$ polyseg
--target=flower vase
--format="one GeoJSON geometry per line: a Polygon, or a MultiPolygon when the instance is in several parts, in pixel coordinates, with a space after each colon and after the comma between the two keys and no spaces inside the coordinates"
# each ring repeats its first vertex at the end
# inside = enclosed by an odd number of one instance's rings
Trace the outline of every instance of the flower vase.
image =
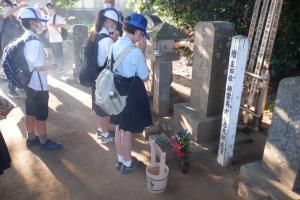
{"type": "Polygon", "coordinates": [[[189,162],[187,161],[182,161],[180,166],[181,168],[181,172],[184,174],[188,174],[189,172],[189,162]]]}

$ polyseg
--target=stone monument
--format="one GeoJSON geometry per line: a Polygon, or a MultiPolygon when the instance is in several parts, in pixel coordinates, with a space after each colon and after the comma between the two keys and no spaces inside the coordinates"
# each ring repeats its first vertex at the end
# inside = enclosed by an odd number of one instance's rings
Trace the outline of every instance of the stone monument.
{"type": "Polygon", "coordinates": [[[169,111],[170,103],[170,88],[172,80],[172,61],[179,59],[179,55],[174,52],[173,47],[175,39],[179,39],[184,37],[184,34],[178,30],[174,27],[166,23],[161,23],[160,25],[154,26],[152,30],[149,30],[149,34],[151,38],[149,48],[147,47],[146,58],[150,59],[153,67],[150,79],[153,81],[153,110],[155,115],[159,117],[163,117],[168,115],[169,111]]]}
{"type": "Polygon", "coordinates": [[[192,81],[190,102],[181,104],[174,104],[174,120],[181,125],[182,128],[187,128],[192,134],[195,140],[199,142],[204,142],[215,138],[219,135],[220,131],[226,81],[227,71],[230,51],[231,39],[234,33],[234,27],[232,23],[226,22],[200,22],[196,25],[195,32],[195,49],[193,57],[193,64],[192,81]]]}
{"type": "Polygon", "coordinates": [[[88,27],[85,25],[78,24],[73,26],[73,39],[74,55],[73,74],[73,75],[76,79],[78,77],[78,73],[80,61],[82,56],[84,45],[86,43],[88,36],[88,27]]]}
{"type": "Polygon", "coordinates": [[[300,199],[300,195],[294,192],[300,192],[300,181],[299,177],[300,169],[300,90],[300,77],[296,77],[292,78],[287,78],[281,81],[278,90],[273,115],[272,123],[270,127],[262,161],[252,163],[242,166],[240,171],[239,194],[242,197],[246,199],[252,199],[253,195],[257,200],[260,195],[255,194],[260,188],[264,188],[264,194],[274,199],[282,200],[289,199],[300,199]]]}

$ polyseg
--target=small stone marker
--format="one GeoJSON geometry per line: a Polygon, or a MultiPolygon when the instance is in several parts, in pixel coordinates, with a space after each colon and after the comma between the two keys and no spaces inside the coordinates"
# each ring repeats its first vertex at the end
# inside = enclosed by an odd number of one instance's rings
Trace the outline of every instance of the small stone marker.
{"type": "Polygon", "coordinates": [[[230,57],[227,78],[226,90],[225,92],[223,113],[222,120],[222,124],[220,136],[219,150],[218,157],[218,163],[223,166],[227,166],[231,164],[233,153],[237,124],[239,111],[242,92],[245,70],[247,62],[249,48],[248,39],[246,36],[234,36],[232,40],[230,52],[230,57]]]}

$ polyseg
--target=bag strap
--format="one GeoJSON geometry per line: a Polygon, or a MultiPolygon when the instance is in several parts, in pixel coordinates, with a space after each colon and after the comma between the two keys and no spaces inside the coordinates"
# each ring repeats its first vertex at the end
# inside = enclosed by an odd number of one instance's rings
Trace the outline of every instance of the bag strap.
{"type": "Polygon", "coordinates": [[[55,14],[53,18],[53,24],[54,26],[56,22],[56,18],[57,14],[55,14]]]}
{"type": "MultiPolygon", "coordinates": [[[[38,75],[39,80],[41,87],[42,91],[44,91],[43,85],[41,79],[39,71],[38,72],[35,68],[33,71],[33,72],[36,71],[38,75]]],[[[39,40],[34,36],[29,36],[26,40],[25,38],[25,43],[32,40],[39,40]]]]}
{"type": "Polygon", "coordinates": [[[42,91],[44,91],[43,85],[41,79],[39,71],[35,70],[33,70],[37,72],[39,80],[41,87],[42,91]]]}
{"type": "Polygon", "coordinates": [[[128,48],[127,46],[112,64],[113,58],[113,51],[112,49],[114,48],[111,48],[110,53],[111,64],[110,69],[113,71],[118,67],[129,54],[135,47],[132,47],[128,46],[128,48]]]}

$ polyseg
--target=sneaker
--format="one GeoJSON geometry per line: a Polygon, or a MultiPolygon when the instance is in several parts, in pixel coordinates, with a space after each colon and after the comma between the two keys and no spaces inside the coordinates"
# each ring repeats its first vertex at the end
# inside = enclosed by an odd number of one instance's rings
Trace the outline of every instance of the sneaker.
{"type": "Polygon", "coordinates": [[[101,139],[103,136],[101,131],[97,130],[96,133],[96,135],[97,139],[101,139]]]}
{"type": "Polygon", "coordinates": [[[8,96],[14,99],[19,98],[19,96],[17,92],[13,90],[8,92],[8,96]]]}
{"type": "Polygon", "coordinates": [[[121,172],[124,176],[125,175],[129,174],[133,172],[137,169],[138,161],[138,160],[133,157],[131,162],[131,166],[128,167],[124,165],[121,166],[121,172]]]}
{"type": "Polygon", "coordinates": [[[39,138],[37,136],[36,138],[32,140],[28,139],[26,139],[26,147],[29,148],[38,144],[40,144],[39,138]]]}
{"type": "Polygon", "coordinates": [[[41,144],[40,146],[40,150],[43,151],[45,151],[58,150],[62,148],[62,144],[60,143],[55,142],[49,139],[48,139],[45,144],[41,144]]]}
{"type": "Polygon", "coordinates": [[[117,162],[115,166],[116,170],[121,171],[121,169],[123,165],[123,163],[119,162],[117,162]]]}
{"type": "Polygon", "coordinates": [[[105,137],[102,135],[100,139],[102,144],[106,144],[112,142],[116,141],[115,140],[115,136],[113,134],[109,133],[107,137],[105,137]]]}

